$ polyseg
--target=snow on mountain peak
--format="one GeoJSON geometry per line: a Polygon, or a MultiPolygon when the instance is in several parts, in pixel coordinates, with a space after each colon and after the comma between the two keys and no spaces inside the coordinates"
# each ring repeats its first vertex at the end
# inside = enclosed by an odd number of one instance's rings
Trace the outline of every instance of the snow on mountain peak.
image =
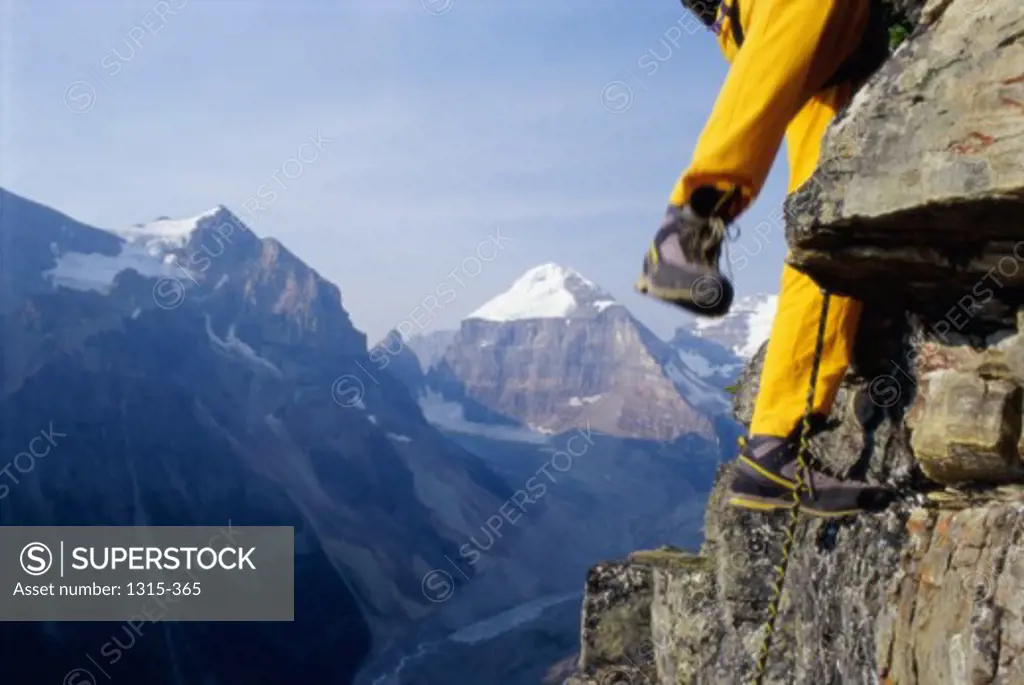
{"type": "Polygon", "coordinates": [[[608,293],[573,269],[552,263],[548,263],[530,269],[507,290],[489,301],[466,318],[502,322],[542,318],[566,318],[583,313],[595,313],[617,304],[608,293]]]}
{"type": "Polygon", "coordinates": [[[191,218],[178,220],[162,217],[146,224],[138,224],[132,227],[115,231],[115,233],[129,242],[139,242],[158,241],[168,247],[184,247],[189,241],[192,234],[200,228],[219,219],[223,221],[231,221],[237,224],[241,224],[228,209],[221,204],[197,216],[191,218]]]}
{"type": "Polygon", "coordinates": [[[91,290],[107,294],[112,288],[117,274],[130,269],[145,277],[160,278],[188,276],[188,272],[178,264],[179,258],[175,251],[185,249],[195,232],[202,228],[212,228],[222,235],[228,236],[236,229],[245,229],[243,223],[221,204],[193,218],[177,220],[162,217],[146,224],[138,224],[129,228],[105,231],[123,240],[119,253],[112,255],[96,252],[55,252],[56,264],[43,274],[55,285],[78,290],[91,290]],[[220,225],[231,223],[231,231],[222,231],[220,225]]]}
{"type": "Polygon", "coordinates": [[[778,294],[758,294],[737,298],[727,315],[719,318],[697,318],[693,324],[693,331],[697,336],[719,342],[744,359],[753,357],[768,338],[777,308],[778,294]]]}

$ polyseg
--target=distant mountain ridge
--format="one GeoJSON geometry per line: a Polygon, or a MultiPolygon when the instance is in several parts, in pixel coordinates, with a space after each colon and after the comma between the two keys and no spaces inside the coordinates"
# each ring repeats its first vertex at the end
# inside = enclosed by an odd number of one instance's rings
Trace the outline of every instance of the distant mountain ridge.
{"type": "MultiPolygon", "coordinates": [[[[577,587],[586,565],[598,557],[658,541],[687,544],[696,539],[704,498],[722,453],[724,393],[703,366],[723,366],[708,347],[689,356],[654,335],[602,289],[568,267],[544,265],[464,321],[460,330],[409,341],[386,352],[389,374],[367,374],[383,353],[353,326],[336,288],[275,239],[257,237],[223,205],[183,221],[162,218],[125,229],[101,230],[0,190],[0,324],[4,361],[0,374],[0,449],[17,454],[25,428],[49,420],[67,433],[66,460],[41,461],[3,501],[4,524],[162,524],[282,522],[302,533],[296,561],[296,624],[211,635],[192,625],[174,626],[175,641],[148,640],[118,674],[129,681],[171,685],[173,672],[190,682],[209,676],[226,685],[270,679],[286,683],[294,672],[330,673],[343,683],[371,649],[408,626],[452,629],[523,599],[577,587]],[[455,599],[441,604],[426,594],[422,579],[455,558],[455,599]],[[552,495],[530,504],[519,527],[505,519],[520,491],[544,472],[552,495]],[[227,654],[257,654],[243,662],[227,654]],[[481,552],[467,563],[466,548],[481,552]]],[[[26,682],[57,681],[67,670],[61,655],[90,650],[105,639],[97,627],[78,623],[58,632],[11,623],[0,635],[11,650],[39,655],[13,676],[26,682]]]]}
{"type": "MultiPolygon", "coordinates": [[[[513,567],[517,530],[504,531],[507,542],[459,576],[479,598],[440,605],[423,591],[424,573],[447,562],[513,492],[479,457],[446,438],[427,422],[408,390],[391,376],[365,377],[369,362],[365,336],[352,325],[339,290],[274,239],[260,239],[222,205],[185,221],[162,219],[121,230],[101,230],[0,189],[0,348],[0,454],[18,454],[34,430],[51,425],[66,436],[51,458],[22,475],[1,502],[4,525],[217,525],[288,524],[296,527],[295,622],[213,630],[201,625],[167,623],[174,638],[140,640],[131,657],[116,664],[116,678],[159,685],[183,682],[291,682],[297,672],[349,681],[371,648],[427,618],[452,629],[564,584],[513,567]]],[[[66,655],[93,651],[112,634],[110,625],[79,623],[53,630],[42,623],[0,625],[0,639],[11,654],[34,654],[9,667],[10,682],[58,682],[71,666],[66,655]]]]}
{"type": "Polygon", "coordinates": [[[610,434],[625,437],[665,439],[688,433],[709,437],[708,422],[728,410],[728,399],[723,389],[736,381],[748,355],[754,354],[767,337],[777,301],[775,294],[741,297],[728,315],[717,319],[695,319],[679,327],[671,340],[664,343],[601,287],[570,267],[549,263],[529,269],[509,287],[466,317],[458,330],[438,331],[405,339],[395,330],[375,349],[377,354],[388,357],[403,349],[416,362],[399,362],[417,373],[399,373],[434,422],[456,431],[479,432],[472,417],[488,416],[487,421],[521,426],[525,431],[547,434],[571,428],[587,421],[610,434]],[[633,420],[631,408],[656,421],[633,420]]]}
{"type": "MultiPolygon", "coordinates": [[[[569,267],[550,263],[529,269],[508,288],[465,318],[457,332],[440,332],[406,341],[411,351],[427,358],[418,360],[423,378],[404,377],[406,383],[417,390],[427,413],[454,429],[461,405],[463,414],[490,413],[492,420],[508,422],[544,436],[586,426],[615,437],[672,440],[686,433],[715,440],[714,417],[727,410],[728,400],[721,387],[707,382],[687,365],[672,346],[659,339],[601,287],[569,267]]],[[[394,333],[383,347],[403,347],[394,333]]]]}
{"type": "Polygon", "coordinates": [[[701,339],[711,341],[727,349],[744,361],[753,357],[768,338],[778,305],[778,294],[757,294],[737,298],[728,314],[718,318],[693,318],[677,330],[677,337],[680,331],[701,339]]]}
{"type": "MultiPolygon", "coordinates": [[[[469,450],[479,455],[517,491],[511,501],[526,501],[538,489],[543,509],[531,517],[518,558],[544,568],[556,554],[561,562],[549,572],[566,578],[566,591],[575,591],[595,555],[619,555],[631,544],[697,546],[708,488],[725,454],[735,444],[736,426],[726,414],[727,393],[692,370],[678,350],[655,336],[604,289],[567,265],[542,264],[525,272],[506,289],[465,318],[457,331],[438,331],[406,340],[395,330],[370,351],[377,366],[400,378],[417,398],[426,419],[469,450]]],[[[555,631],[540,624],[525,625],[520,634],[473,646],[474,682],[536,685],[551,661],[566,655],[549,649],[572,641],[578,631],[576,620],[555,631]],[[527,657],[510,667],[508,651],[519,643],[549,661],[531,664],[527,657]],[[536,649],[537,633],[544,633],[545,650],[536,649]]],[[[468,656],[455,646],[410,662],[413,683],[458,682],[468,656]]],[[[375,682],[370,676],[388,668],[371,668],[366,683],[375,682]]]]}

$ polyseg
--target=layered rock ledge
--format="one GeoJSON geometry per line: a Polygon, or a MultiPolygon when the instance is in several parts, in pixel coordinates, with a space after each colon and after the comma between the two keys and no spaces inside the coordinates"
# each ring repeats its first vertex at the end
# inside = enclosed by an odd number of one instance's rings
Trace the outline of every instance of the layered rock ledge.
{"type": "Polygon", "coordinates": [[[943,313],[967,295],[976,302],[973,307],[1000,303],[983,291],[990,289],[1012,289],[1019,300],[1024,280],[1024,128],[1024,12],[1018,0],[940,0],[925,7],[926,21],[864,88],[826,137],[815,178],[790,200],[787,232],[792,248],[791,262],[815,276],[823,285],[867,299],[904,295],[909,306],[943,313]]]}

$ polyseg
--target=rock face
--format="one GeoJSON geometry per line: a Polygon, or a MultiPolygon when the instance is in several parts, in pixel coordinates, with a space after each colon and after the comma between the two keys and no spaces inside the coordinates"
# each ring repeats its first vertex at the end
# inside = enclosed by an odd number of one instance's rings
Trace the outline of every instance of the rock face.
{"type": "Polygon", "coordinates": [[[790,200],[788,234],[792,248],[791,261],[830,288],[872,300],[899,294],[912,308],[959,320],[1020,297],[1024,276],[1020,228],[1024,218],[1024,16],[1015,0],[941,1],[924,8],[930,22],[904,44],[864,89],[825,139],[818,173],[790,200]]]}
{"type": "MultiPolygon", "coordinates": [[[[927,685],[1024,683],[1024,477],[1021,436],[1024,299],[1015,287],[991,287],[990,307],[961,307],[988,269],[1012,259],[1024,207],[1020,149],[1024,133],[1007,90],[1024,71],[1024,6],[1008,0],[954,0],[925,6],[922,26],[868,85],[830,135],[829,151],[843,140],[852,145],[837,163],[826,155],[816,178],[789,203],[792,260],[828,285],[859,295],[867,302],[854,362],[828,422],[812,440],[813,453],[834,473],[890,484],[900,496],[886,511],[834,522],[800,518],[764,683],[927,685]],[[975,130],[994,140],[979,147],[956,147],[975,130]]],[[[663,549],[593,568],[584,605],[581,659],[572,684],[622,682],[662,684],[748,682],[765,629],[774,565],[778,563],[787,515],[744,512],[723,505],[732,465],[722,466],[706,510],[704,543],[698,552],[663,549]]],[[[759,354],[748,367],[733,406],[738,420],[748,423],[762,360],[759,354]]]]}
{"type": "Polygon", "coordinates": [[[713,426],[708,416],[685,400],[657,358],[644,347],[659,340],[648,339],[623,308],[605,311],[592,320],[567,322],[554,319],[539,319],[510,326],[475,320],[464,321],[457,341],[445,356],[445,367],[465,387],[467,396],[500,414],[543,432],[558,433],[589,424],[596,430],[613,435],[670,440],[687,433],[713,438],[713,426]],[[502,371],[494,373],[491,366],[498,366],[502,371]]]}

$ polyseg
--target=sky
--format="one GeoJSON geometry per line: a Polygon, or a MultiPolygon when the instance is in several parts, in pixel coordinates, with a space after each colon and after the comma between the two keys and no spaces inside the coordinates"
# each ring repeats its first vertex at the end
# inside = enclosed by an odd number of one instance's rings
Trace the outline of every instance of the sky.
{"type": "MultiPolygon", "coordinates": [[[[713,35],[699,26],[676,0],[311,0],[175,0],[85,3],[60,0],[0,0],[0,186],[102,229],[124,227],[163,216],[184,219],[223,203],[261,237],[274,237],[342,289],[344,307],[373,342],[404,321],[415,321],[416,333],[450,328],[533,266],[551,261],[572,267],[614,295],[659,335],[667,336],[688,317],[632,291],[645,250],[659,222],[676,179],[685,167],[727,68],[713,35]],[[445,284],[445,306],[426,315],[421,303],[445,284]]],[[[760,199],[739,221],[739,236],[731,246],[734,277],[739,295],[776,291],[786,245],[779,213],[785,190],[785,154],[781,154],[760,199]]]]}

